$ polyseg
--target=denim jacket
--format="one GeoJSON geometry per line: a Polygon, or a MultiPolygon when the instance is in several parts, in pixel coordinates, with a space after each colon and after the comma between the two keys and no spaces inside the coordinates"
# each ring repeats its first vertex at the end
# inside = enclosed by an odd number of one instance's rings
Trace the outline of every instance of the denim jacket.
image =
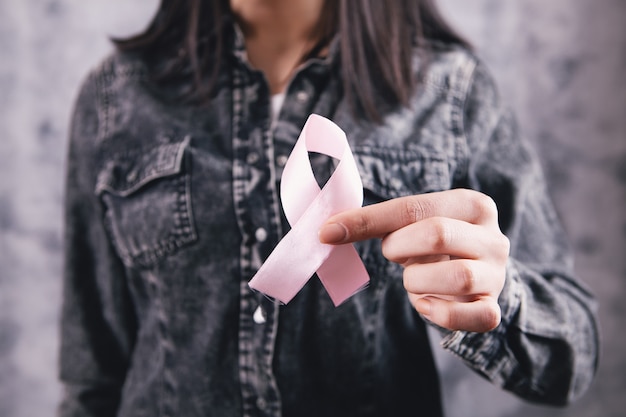
{"type": "MultiPolygon", "coordinates": [[[[335,308],[316,277],[287,305],[280,305],[249,289],[248,282],[289,227],[282,212],[278,188],[284,164],[309,113],[328,116],[346,132],[362,178],[366,205],[403,196],[463,187],[478,190],[492,197],[498,205],[500,226],[511,241],[511,255],[501,298],[502,322],[495,330],[484,334],[443,330],[442,345],[491,382],[535,403],[565,404],[586,390],[595,372],[598,344],[593,297],[574,277],[567,241],[547,192],[536,155],[519,136],[513,118],[501,105],[490,74],[476,57],[460,47],[435,46],[409,106],[387,109],[380,125],[356,116],[343,97],[336,52],[307,61],[292,78],[276,124],[270,122],[270,92],[262,74],[250,66],[239,38],[212,100],[204,107],[166,100],[168,92],[152,83],[142,62],[133,56],[115,53],[88,75],[77,100],[71,129],[66,196],[66,251],[60,377],[66,388],[58,416],[182,417],[191,416],[441,416],[439,384],[424,321],[411,306],[402,284],[402,268],[382,257],[379,239],[360,242],[356,247],[372,279],[368,287],[335,308]]],[[[333,164],[320,155],[311,157],[314,171],[328,176],[333,164]]]]}

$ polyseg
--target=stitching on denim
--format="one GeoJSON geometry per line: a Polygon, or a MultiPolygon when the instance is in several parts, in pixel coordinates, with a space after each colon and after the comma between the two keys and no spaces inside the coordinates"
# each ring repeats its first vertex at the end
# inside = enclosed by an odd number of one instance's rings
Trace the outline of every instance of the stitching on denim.
{"type": "Polygon", "coordinates": [[[153,264],[187,244],[193,242],[198,238],[192,220],[189,216],[190,210],[187,206],[188,198],[186,194],[188,189],[187,184],[189,180],[189,175],[187,174],[173,180],[176,184],[177,206],[175,210],[172,214],[175,218],[176,227],[170,231],[172,235],[168,238],[156,243],[150,248],[135,254],[130,254],[132,260],[144,267],[153,264]]]}

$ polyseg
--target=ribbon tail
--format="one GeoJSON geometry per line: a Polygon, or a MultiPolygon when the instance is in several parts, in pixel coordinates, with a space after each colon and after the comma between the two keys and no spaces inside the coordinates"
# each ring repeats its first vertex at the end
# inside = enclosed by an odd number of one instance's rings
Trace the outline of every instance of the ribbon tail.
{"type": "Polygon", "coordinates": [[[328,203],[321,193],[311,205],[307,211],[290,231],[280,241],[249,283],[250,288],[257,290],[286,304],[292,299],[326,260],[330,255],[334,247],[320,242],[318,236],[318,231],[328,214],[328,203]]]}
{"type": "Polygon", "coordinates": [[[369,275],[358,253],[352,244],[335,246],[329,256],[317,271],[318,276],[328,293],[335,306],[337,306],[341,304],[357,292],[366,287],[369,282],[369,275]]]}

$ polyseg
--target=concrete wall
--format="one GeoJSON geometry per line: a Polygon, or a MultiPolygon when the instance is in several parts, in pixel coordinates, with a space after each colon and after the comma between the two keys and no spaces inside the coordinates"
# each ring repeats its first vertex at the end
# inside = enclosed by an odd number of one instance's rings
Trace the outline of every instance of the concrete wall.
{"type": "MultiPolygon", "coordinates": [[[[577,251],[577,269],[599,298],[603,348],[599,374],[590,392],[568,409],[559,410],[528,405],[495,388],[465,369],[456,359],[438,349],[437,357],[442,371],[446,407],[449,417],[594,416],[623,416],[626,403],[626,340],[623,321],[626,317],[626,82],[626,2],[622,0],[517,0],[441,0],[442,7],[489,64],[500,85],[502,95],[518,115],[523,131],[538,146],[556,203],[577,251]]],[[[156,0],[0,0],[0,417],[26,417],[52,415],[61,390],[56,381],[57,325],[60,298],[61,212],[65,150],[70,109],[82,76],[110,50],[106,36],[128,34],[143,27],[156,7],[156,0]]]]}

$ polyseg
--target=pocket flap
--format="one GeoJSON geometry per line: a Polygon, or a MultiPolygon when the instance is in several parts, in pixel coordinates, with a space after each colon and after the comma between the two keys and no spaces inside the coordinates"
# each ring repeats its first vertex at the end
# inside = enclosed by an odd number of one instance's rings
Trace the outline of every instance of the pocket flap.
{"type": "Polygon", "coordinates": [[[105,191],[123,197],[131,194],[153,180],[177,174],[181,171],[184,152],[189,142],[188,135],[182,142],[159,145],[150,149],[122,155],[108,161],[104,168],[97,177],[96,194],[100,194],[105,191]]]}
{"type": "Polygon", "coordinates": [[[414,150],[365,147],[354,148],[354,156],[360,172],[364,188],[369,190],[382,197],[389,198],[394,198],[412,195],[420,193],[444,190],[450,188],[450,177],[448,165],[445,159],[431,153],[426,154],[418,150],[414,150]]]}

